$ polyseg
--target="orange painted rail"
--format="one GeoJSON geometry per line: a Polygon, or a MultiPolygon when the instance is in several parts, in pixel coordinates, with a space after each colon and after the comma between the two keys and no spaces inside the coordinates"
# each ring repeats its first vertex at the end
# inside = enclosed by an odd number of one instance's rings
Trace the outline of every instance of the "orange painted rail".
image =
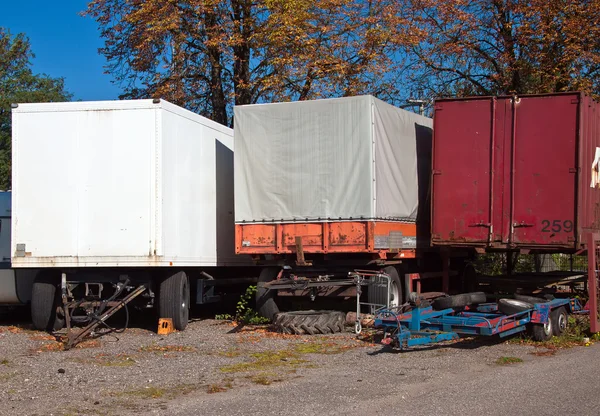
{"type": "Polygon", "coordinates": [[[415,257],[416,241],[416,225],[412,223],[381,221],[342,221],[336,222],[279,223],[267,224],[236,224],[236,254],[262,255],[271,254],[290,254],[296,252],[296,238],[300,236],[304,253],[371,253],[380,255],[395,254],[394,257],[409,258],[415,257]]]}

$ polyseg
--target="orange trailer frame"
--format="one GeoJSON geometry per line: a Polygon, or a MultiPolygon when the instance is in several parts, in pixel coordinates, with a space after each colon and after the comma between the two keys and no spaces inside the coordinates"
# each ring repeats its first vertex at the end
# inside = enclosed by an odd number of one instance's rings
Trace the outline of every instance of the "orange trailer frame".
{"type": "Polygon", "coordinates": [[[246,254],[254,256],[269,255],[281,255],[310,253],[319,254],[344,254],[355,253],[371,254],[374,258],[387,259],[392,258],[403,259],[416,257],[416,227],[414,223],[388,221],[333,221],[331,222],[266,223],[250,223],[236,224],[235,230],[236,254],[246,254]]]}

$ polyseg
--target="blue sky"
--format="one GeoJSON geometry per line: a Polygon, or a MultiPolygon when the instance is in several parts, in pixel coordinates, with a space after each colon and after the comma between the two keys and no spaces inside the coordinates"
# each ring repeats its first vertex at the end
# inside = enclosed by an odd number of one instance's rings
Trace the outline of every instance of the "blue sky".
{"type": "Polygon", "coordinates": [[[105,58],[96,51],[103,45],[95,20],[88,17],[83,17],[78,14],[86,8],[87,0],[62,0],[58,1],[38,0],[20,0],[16,1],[2,0],[0,6],[0,26],[7,28],[13,35],[23,32],[30,38],[32,50],[36,56],[33,62],[33,70],[37,73],[44,73],[54,77],[65,77],[66,89],[73,94],[75,100],[100,100],[117,99],[121,91],[119,87],[111,83],[112,76],[104,74],[105,58]]]}

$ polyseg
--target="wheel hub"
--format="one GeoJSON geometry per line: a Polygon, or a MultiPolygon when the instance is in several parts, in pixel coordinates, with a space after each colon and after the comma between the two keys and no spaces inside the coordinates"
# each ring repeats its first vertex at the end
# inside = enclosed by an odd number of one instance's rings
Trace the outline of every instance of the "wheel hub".
{"type": "Polygon", "coordinates": [[[564,314],[560,314],[558,318],[558,326],[560,330],[561,333],[565,331],[567,327],[567,323],[566,318],[564,314]]]}

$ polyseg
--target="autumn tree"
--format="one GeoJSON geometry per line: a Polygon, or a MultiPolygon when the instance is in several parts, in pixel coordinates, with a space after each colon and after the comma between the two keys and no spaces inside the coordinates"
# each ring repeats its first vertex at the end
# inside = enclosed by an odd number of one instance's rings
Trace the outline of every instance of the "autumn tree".
{"type": "Polygon", "coordinates": [[[12,36],[8,30],[0,27],[0,189],[11,189],[11,103],[62,101],[70,100],[71,96],[64,88],[64,80],[60,78],[54,78],[41,74],[34,74],[31,68],[31,60],[34,56],[27,38],[23,33],[12,36]]]}
{"type": "Polygon", "coordinates": [[[579,90],[598,95],[600,90],[600,0],[409,0],[398,6],[411,11],[411,30],[421,38],[419,44],[406,50],[411,61],[411,73],[405,77],[416,91],[420,89],[431,95],[476,95],[540,93],[579,90]]]}
{"type": "Polygon", "coordinates": [[[394,91],[394,78],[389,74],[398,65],[395,54],[399,44],[404,46],[415,41],[404,29],[406,24],[394,0],[92,0],[86,13],[98,22],[106,44],[101,50],[108,60],[108,70],[124,88],[123,98],[161,97],[205,115],[223,124],[232,125],[231,110],[233,105],[275,101],[300,100],[323,97],[353,95],[367,92],[381,96],[394,91]]]}

